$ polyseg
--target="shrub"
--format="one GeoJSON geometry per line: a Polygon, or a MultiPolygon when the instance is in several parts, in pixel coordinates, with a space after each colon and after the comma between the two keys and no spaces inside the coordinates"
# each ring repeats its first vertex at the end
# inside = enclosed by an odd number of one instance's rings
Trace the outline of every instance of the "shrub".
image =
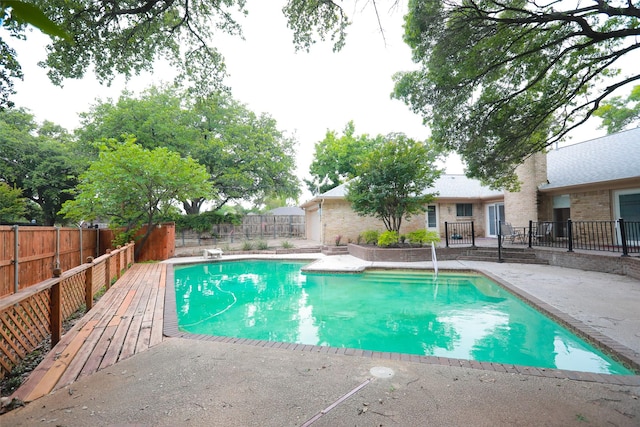
{"type": "Polygon", "coordinates": [[[425,229],[421,229],[408,233],[409,242],[422,245],[425,244],[429,244],[432,242],[436,243],[440,241],[440,237],[436,231],[428,231],[425,229]]]}
{"type": "Polygon", "coordinates": [[[294,247],[294,246],[291,242],[287,241],[282,241],[281,246],[285,249],[290,249],[294,247]]]}
{"type": "Polygon", "coordinates": [[[398,233],[395,231],[386,231],[382,233],[381,233],[379,237],[377,242],[379,247],[388,247],[399,244],[398,243],[399,239],[398,233]]]}
{"type": "Polygon", "coordinates": [[[266,241],[260,240],[255,244],[257,245],[257,249],[261,250],[265,250],[268,249],[268,244],[266,241]]]}
{"type": "Polygon", "coordinates": [[[363,241],[364,239],[365,244],[376,244],[378,240],[380,233],[376,230],[368,230],[361,233],[362,239],[363,241]]]}
{"type": "Polygon", "coordinates": [[[252,242],[248,241],[244,241],[242,245],[242,250],[244,251],[248,251],[253,250],[254,246],[252,242]]]}

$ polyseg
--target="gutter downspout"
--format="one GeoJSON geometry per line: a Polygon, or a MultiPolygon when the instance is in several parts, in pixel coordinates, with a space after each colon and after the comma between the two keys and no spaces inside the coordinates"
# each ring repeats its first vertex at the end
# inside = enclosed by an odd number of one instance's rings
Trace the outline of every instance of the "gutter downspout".
{"type": "Polygon", "coordinates": [[[321,244],[324,245],[324,239],[326,223],[324,225],[322,212],[324,201],[325,203],[325,199],[320,199],[319,208],[319,213],[320,225],[321,231],[320,229],[321,235],[320,233],[321,244]]]}

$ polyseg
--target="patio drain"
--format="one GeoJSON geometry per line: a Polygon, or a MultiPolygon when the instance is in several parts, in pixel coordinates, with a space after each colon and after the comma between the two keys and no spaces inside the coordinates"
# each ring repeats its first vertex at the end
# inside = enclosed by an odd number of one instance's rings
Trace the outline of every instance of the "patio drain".
{"type": "Polygon", "coordinates": [[[377,378],[381,378],[385,379],[390,378],[394,375],[394,371],[390,368],[384,367],[374,367],[370,369],[371,376],[372,375],[377,378]]]}

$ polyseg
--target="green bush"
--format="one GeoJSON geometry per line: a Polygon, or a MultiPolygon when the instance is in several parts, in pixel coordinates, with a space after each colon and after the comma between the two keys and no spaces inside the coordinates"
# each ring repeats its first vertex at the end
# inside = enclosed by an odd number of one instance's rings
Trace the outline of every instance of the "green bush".
{"type": "Polygon", "coordinates": [[[382,233],[381,233],[379,237],[377,242],[379,247],[389,247],[395,245],[397,245],[399,241],[399,237],[397,232],[395,231],[386,231],[382,233]]]}
{"type": "Polygon", "coordinates": [[[252,242],[248,241],[244,241],[242,245],[242,250],[245,251],[250,251],[254,249],[254,246],[252,242]]]}
{"type": "Polygon", "coordinates": [[[260,240],[255,244],[257,245],[257,249],[261,250],[265,250],[268,249],[268,244],[266,241],[260,240]]]}
{"type": "Polygon", "coordinates": [[[378,240],[380,233],[376,230],[368,230],[361,233],[362,240],[367,244],[376,244],[378,240]]]}
{"type": "Polygon", "coordinates": [[[291,242],[287,241],[282,241],[281,246],[285,249],[289,249],[294,248],[294,246],[291,242]]]}
{"type": "Polygon", "coordinates": [[[409,241],[413,244],[418,244],[422,245],[425,244],[429,244],[433,242],[436,243],[440,241],[440,235],[435,231],[428,231],[425,229],[421,229],[408,233],[408,237],[409,241]]]}
{"type": "Polygon", "coordinates": [[[130,242],[136,240],[134,239],[136,232],[140,229],[137,226],[136,228],[128,231],[124,231],[115,229],[115,233],[114,238],[111,243],[113,247],[124,246],[130,242]]]}

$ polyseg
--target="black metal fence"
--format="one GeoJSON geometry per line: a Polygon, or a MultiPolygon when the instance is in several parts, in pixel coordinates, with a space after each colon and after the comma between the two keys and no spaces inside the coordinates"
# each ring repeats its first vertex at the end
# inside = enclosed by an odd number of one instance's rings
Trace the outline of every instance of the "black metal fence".
{"type": "MultiPolygon", "coordinates": [[[[512,242],[517,243],[524,243],[531,247],[545,247],[565,249],[570,252],[577,250],[586,250],[616,252],[626,256],[633,253],[640,253],[640,221],[626,221],[622,219],[611,221],[543,221],[537,222],[529,221],[529,226],[517,228],[520,238],[512,242]]],[[[445,241],[447,247],[458,245],[467,245],[475,246],[474,223],[470,222],[445,222],[445,241]]],[[[499,230],[498,246],[499,250],[502,245],[503,236],[499,230]]],[[[502,231],[502,224],[499,222],[497,229],[502,231]]]]}
{"type": "Polygon", "coordinates": [[[581,221],[551,222],[547,221],[541,222],[529,222],[527,239],[529,247],[537,246],[542,247],[564,248],[569,251],[578,250],[588,250],[618,252],[625,256],[631,253],[640,253],[640,222],[619,219],[612,221],[581,221]]]}
{"type": "Polygon", "coordinates": [[[468,245],[475,246],[475,235],[474,224],[473,220],[468,222],[455,222],[453,223],[445,222],[445,236],[446,248],[455,245],[468,245]]]}

